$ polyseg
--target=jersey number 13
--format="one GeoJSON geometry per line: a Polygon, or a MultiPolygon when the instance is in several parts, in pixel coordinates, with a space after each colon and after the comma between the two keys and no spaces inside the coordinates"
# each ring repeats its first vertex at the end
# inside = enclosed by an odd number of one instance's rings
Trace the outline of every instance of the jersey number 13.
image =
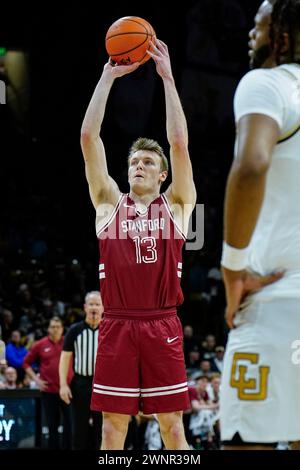
{"type": "Polygon", "coordinates": [[[136,254],[136,260],[137,264],[144,263],[154,263],[157,261],[157,257],[156,240],[154,237],[145,237],[141,238],[137,236],[133,238],[134,244],[135,242],[136,254]],[[142,249],[144,253],[146,250],[146,254],[142,254],[142,249]]]}

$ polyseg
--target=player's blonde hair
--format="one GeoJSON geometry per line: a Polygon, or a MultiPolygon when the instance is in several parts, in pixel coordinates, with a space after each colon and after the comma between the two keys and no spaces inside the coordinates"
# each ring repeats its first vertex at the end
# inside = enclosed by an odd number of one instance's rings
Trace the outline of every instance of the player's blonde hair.
{"type": "Polygon", "coordinates": [[[158,143],[158,142],[152,139],[141,137],[136,140],[133,143],[129,151],[128,159],[128,163],[132,155],[139,150],[147,150],[153,152],[155,152],[161,159],[161,171],[167,171],[169,170],[169,166],[168,161],[164,153],[162,148],[158,143]]]}

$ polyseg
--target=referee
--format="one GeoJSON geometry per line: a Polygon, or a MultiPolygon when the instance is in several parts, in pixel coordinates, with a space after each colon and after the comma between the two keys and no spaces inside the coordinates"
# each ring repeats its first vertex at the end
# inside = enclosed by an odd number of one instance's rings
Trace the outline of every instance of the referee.
{"type": "Polygon", "coordinates": [[[97,351],[99,326],[103,311],[103,307],[101,297],[99,291],[93,291],[86,294],[85,300],[84,309],[86,315],[84,320],[71,326],[65,337],[63,348],[60,358],[59,368],[60,388],[60,397],[67,404],[72,403],[73,427],[73,448],[77,450],[84,450],[90,448],[97,450],[100,448],[102,416],[100,412],[95,412],[90,410],[90,405],[92,390],[92,384],[97,351]],[[67,373],[72,356],[73,358],[74,377],[69,387],[67,383],[67,373]]]}

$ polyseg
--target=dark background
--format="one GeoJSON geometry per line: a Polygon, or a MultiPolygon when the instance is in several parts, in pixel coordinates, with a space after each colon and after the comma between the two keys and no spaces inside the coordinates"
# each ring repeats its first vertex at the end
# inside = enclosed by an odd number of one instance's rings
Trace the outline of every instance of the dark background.
{"type": "MultiPolygon", "coordinates": [[[[0,306],[12,309],[17,319],[24,310],[19,287],[25,283],[30,291],[31,303],[62,300],[72,308],[80,308],[86,290],[97,289],[98,248],[94,228],[94,210],[89,198],[79,142],[81,125],[86,108],[107,57],[104,40],[107,29],[119,17],[130,15],[144,17],[153,25],[158,37],[168,44],[176,83],[187,117],[190,139],[190,150],[199,202],[205,204],[205,245],[201,251],[185,253],[185,270],[183,285],[186,300],[181,310],[183,324],[192,323],[201,335],[212,331],[224,343],[224,294],[218,273],[222,235],[222,217],[224,188],[233,153],[234,131],[232,100],[237,83],[248,69],[248,31],[252,26],[255,13],[260,2],[231,0],[197,0],[181,2],[176,7],[167,2],[80,2],[73,5],[41,5],[34,8],[25,4],[8,7],[1,24],[0,45],[10,50],[21,50],[26,54],[30,87],[14,91],[20,101],[27,96],[28,103],[16,111],[11,103],[0,106],[1,132],[0,150],[1,154],[0,198],[1,210],[0,245],[0,306]]],[[[132,75],[120,79],[113,85],[101,134],[106,148],[109,170],[124,192],[128,189],[126,160],[128,149],[134,139],[142,135],[158,140],[167,153],[163,85],[155,70],[154,63],[150,60],[132,75]]]]}

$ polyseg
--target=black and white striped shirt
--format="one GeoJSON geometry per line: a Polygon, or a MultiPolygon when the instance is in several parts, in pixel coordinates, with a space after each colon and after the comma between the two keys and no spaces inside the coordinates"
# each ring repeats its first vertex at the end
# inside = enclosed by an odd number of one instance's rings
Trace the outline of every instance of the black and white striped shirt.
{"type": "Polygon", "coordinates": [[[84,320],[71,326],[65,336],[63,349],[64,351],[73,352],[74,356],[74,363],[73,365],[75,373],[84,376],[93,376],[96,358],[98,343],[98,339],[99,327],[92,329],[84,320]]]}

